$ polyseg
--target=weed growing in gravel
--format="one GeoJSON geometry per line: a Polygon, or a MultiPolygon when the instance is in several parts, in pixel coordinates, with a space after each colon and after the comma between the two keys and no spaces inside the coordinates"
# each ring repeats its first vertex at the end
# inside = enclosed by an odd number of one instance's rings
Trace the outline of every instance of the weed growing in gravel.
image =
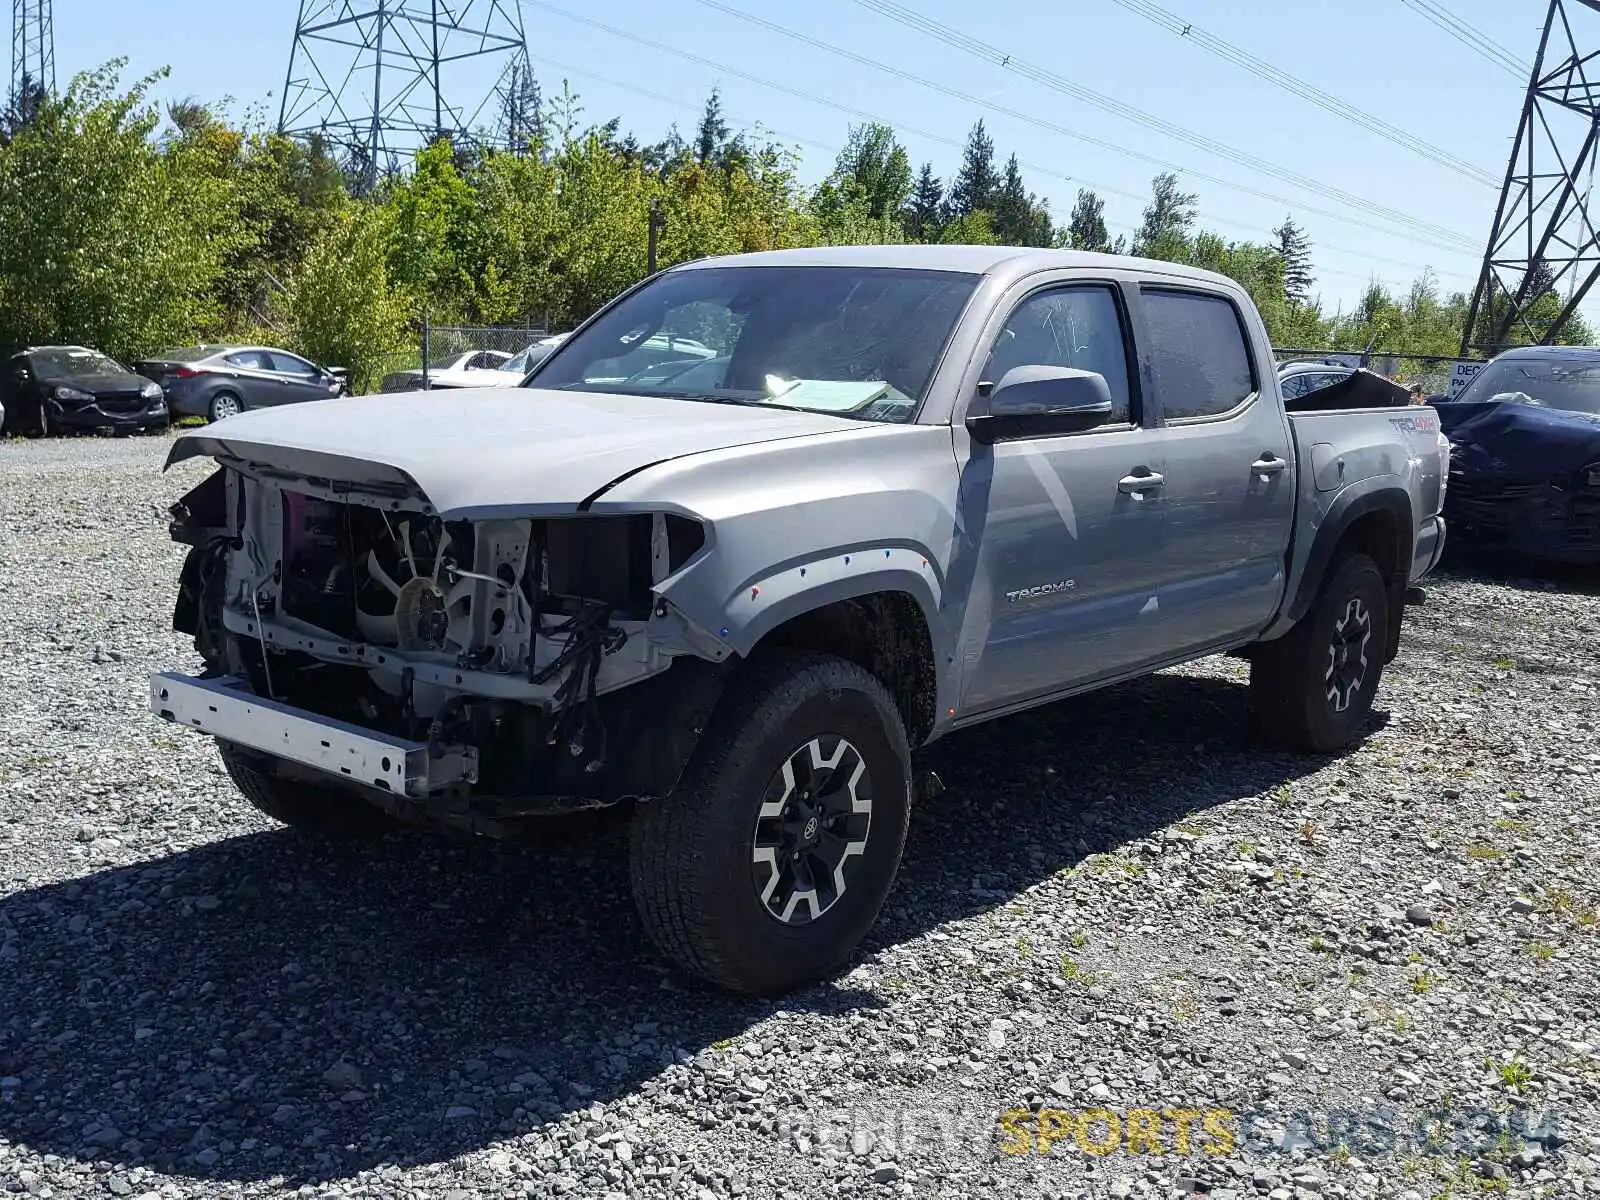
{"type": "Polygon", "coordinates": [[[1487,1069],[1497,1075],[1502,1086],[1519,1093],[1527,1087],[1532,1080],[1532,1071],[1527,1063],[1516,1061],[1500,1063],[1490,1058],[1486,1058],[1485,1063],[1487,1069]]]}
{"type": "Polygon", "coordinates": [[[1503,856],[1503,852],[1491,844],[1484,842],[1478,842],[1469,847],[1467,851],[1468,859],[1476,861],[1489,861],[1500,860],[1503,856]]]}
{"type": "Polygon", "coordinates": [[[1412,978],[1412,992],[1418,994],[1425,994],[1431,991],[1437,980],[1431,973],[1425,971],[1412,978]]]}
{"type": "Polygon", "coordinates": [[[1547,962],[1554,958],[1555,948],[1547,943],[1539,941],[1529,942],[1526,948],[1526,952],[1540,962],[1547,962]]]}
{"type": "Polygon", "coordinates": [[[1082,948],[1088,944],[1088,938],[1086,934],[1079,932],[1073,934],[1070,939],[1071,945],[1076,948],[1082,948]]]}
{"type": "Polygon", "coordinates": [[[1494,823],[1494,827],[1498,830],[1509,832],[1522,833],[1528,832],[1531,826],[1527,822],[1511,818],[1499,818],[1494,823]]]}
{"type": "Polygon", "coordinates": [[[1302,841],[1309,845],[1315,845],[1322,831],[1320,824],[1313,820],[1307,820],[1299,827],[1299,835],[1302,841]]]}
{"type": "Polygon", "coordinates": [[[1506,670],[1514,670],[1518,668],[1518,662],[1515,658],[1507,656],[1502,656],[1494,661],[1494,665],[1497,669],[1506,670]]]}
{"type": "Polygon", "coordinates": [[[1060,970],[1063,977],[1069,981],[1078,983],[1085,987],[1092,987],[1096,981],[1096,977],[1092,972],[1082,968],[1071,956],[1063,954],[1060,958],[1060,970]]]}

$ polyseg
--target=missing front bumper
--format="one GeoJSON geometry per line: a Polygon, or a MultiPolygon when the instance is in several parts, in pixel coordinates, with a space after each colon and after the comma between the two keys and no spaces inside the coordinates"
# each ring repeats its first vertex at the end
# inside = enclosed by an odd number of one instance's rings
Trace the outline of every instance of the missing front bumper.
{"type": "Polygon", "coordinates": [[[436,756],[426,742],[411,741],[331,719],[254,695],[244,680],[234,677],[203,679],[172,673],[158,673],[151,677],[150,706],[155,715],[222,739],[363,786],[420,800],[455,785],[477,782],[477,750],[471,747],[445,745],[436,756]]]}

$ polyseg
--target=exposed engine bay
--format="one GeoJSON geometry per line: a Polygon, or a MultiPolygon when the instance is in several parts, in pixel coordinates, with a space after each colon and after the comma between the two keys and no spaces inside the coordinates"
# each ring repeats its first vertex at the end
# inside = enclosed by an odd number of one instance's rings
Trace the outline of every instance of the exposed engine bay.
{"type": "MultiPolygon", "coordinates": [[[[173,507],[172,537],[190,545],[174,625],[194,635],[209,675],[245,678],[254,696],[386,734],[427,741],[438,755],[464,751],[471,766],[450,790],[456,795],[497,798],[510,808],[583,808],[658,790],[663,762],[679,753],[674,732],[648,733],[669,686],[677,709],[687,695],[714,697],[714,663],[680,640],[653,636],[675,613],[651,590],[704,547],[705,532],[694,520],[674,514],[574,515],[474,521],[442,520],[424,498],[286,476],[244,465],[221,468],[173,507]],[[607,754],[618,743],[627,748],[621,762],[607,754]]],[[[698,734],[700,704],[689,703],[687,737],[698,734]]]]}

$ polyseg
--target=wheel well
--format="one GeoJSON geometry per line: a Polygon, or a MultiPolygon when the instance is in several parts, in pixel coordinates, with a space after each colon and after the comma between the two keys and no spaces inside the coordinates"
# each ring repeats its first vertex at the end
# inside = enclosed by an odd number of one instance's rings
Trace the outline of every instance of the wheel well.
{"type": "Polygon", "coordinates": [[[1392,510],[1380,509],[1363,515],[1353,522],[1341,536],[1338,557],[1353,551],[1366,554],[1374,560],[1386,581],[1392,583],[1396,574],[1407,574],[1407,568],[1401,546],[1402,537],[1400,522],[1392,510]]]}
{"type": "Polygon", "coordinates": [[[899,709],[911,746],[918,746],[932,733],[937,700],[937,675],[930,630],[921,608],[910,594],[889,590],[833,603],[797,616],[769,631],[758,645],[813,650],[842,657],[866,669],[886,686],[899,709]]]}
{"type": "Polygon", "coordinates": [[[1403,610],[1410,574],[1408,531],[1394,511],[1387,509],[1376,509],[1357,518],[1342,535],[1330,570],[1348,553],[1364,553],[1373,559],[1385,581],[1389,597],[1389,617],[1384,662],[1391,662],[1398,653],[1403,610]]]}

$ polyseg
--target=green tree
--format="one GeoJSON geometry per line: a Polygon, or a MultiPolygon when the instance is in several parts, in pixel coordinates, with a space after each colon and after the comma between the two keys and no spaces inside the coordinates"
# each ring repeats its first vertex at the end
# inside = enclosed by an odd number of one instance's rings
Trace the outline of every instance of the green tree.
{"type": "Polygon", "coordinates": [[[1140,227],[1134,241],[1134,254],[1145,257],[1183,262],[1187,254],[1189,234],[1194,224],[1197,195],[1180,191],[1176,175],[1166,171],[1153,179],[1151,201],[1144,210],[1140,227]]]}
{"type": "Polygon", "coordinates": [[[314,361],[347,369],[355,393],[374,389],[389,358],[406,345],[408,299],[394,287],[388,268],[390,238],[389,213],[372,205],[353,205],[340,210],[314,242],[289,283],[287,306],[290,332],[295,348],[314,361]]]}
{"type": "Polygon", "coordinates": [[[996,245],[991,214],[985,210],[977,210],[946,222],[940,234],[941,244],[978,245],[996,245]]]}
{"type": "Polygon", "coordinates": [[[441,137],[416,154],[411,174],[390,184],[383,195],[383,205],[389,215],[389,267],[396,284],[424,300],[434,320],[456,320],[474,315],[477,269],[477,250],[482,241],[478,196],[458,169],[453,144],[441,137]]]}
{"type": "Polygon", "coordinates": [[[0,341],[66,341],[91,344],[123,359],[161,350],[215,328],[222,313],[216,290],[227,258],[241,238],[236,193],[229,181],[197,166],[194,158],[164,155],[153,139],[161,114],[147,96],[159,73],[119,91],[120,59],[99,70],[77,76],[60,98],[44,97],[30,119],[0,152],[0,341]]]}
{"type": "Polygon", "coordinates": [[[723,115],[719,90],[714,87],[707,101],[697,128],[694,143],[694,154],[696,162],[703,166],[718,161],[727,144],[730,130],[723,115]]]}
{"type": "Polygon", "coordinates": [[[1052,223],[1048,211],[1035,196],[1027,191],[1016,155],[1012,154],[1008,160],[995,196],[993,213],[995,237],[1000,244],[1041,247],[1050,245],[1053,239],[1052,223]]]}
{"type": "Polygon", "coordinates": [[[860,199],[871,217],[876,221],[897,215],[906,204],[912,190],[912,175],[908,155],[889,126],[877,123],[870,123],[851,127],[846,145],[840,153],[829,181],[845,200],[860,199]]]}
{"type": "Polygon", "coordinates": [[[931,163],[924,162],[902,216],[902,229],[910,240],[921,242],[937,242],[944,196],[941,181],[934,173],[931,163]]]}
{"type": "Polygon", "coordinates": [[[1282,225],[1273,231],[1278,251],[1283,261],[1284,289],[1289,302],[1299,305],[1309,303],[1312,285],[1314,281],[1310,240],[1303,229],[1290,217],[1286,217],[1282,225]]]}
{"type": "Polygon", "coordinates": [[[962,164],[951,185],[946,201],[945,220],[954,220],[979,211],[989,211],[993,209],[1000,182],[994,166],[994,146],[981,119],[970,130],[964,151],[962,164]]]}
{"type": "Polygon", "coordinates": [[[1112,246],[1104,216],[1104,202],[1092,189],[1080,188],[1069,219],[1068,236],[1071,248],[1096,252],[1109,252],[1112,246]]]}

